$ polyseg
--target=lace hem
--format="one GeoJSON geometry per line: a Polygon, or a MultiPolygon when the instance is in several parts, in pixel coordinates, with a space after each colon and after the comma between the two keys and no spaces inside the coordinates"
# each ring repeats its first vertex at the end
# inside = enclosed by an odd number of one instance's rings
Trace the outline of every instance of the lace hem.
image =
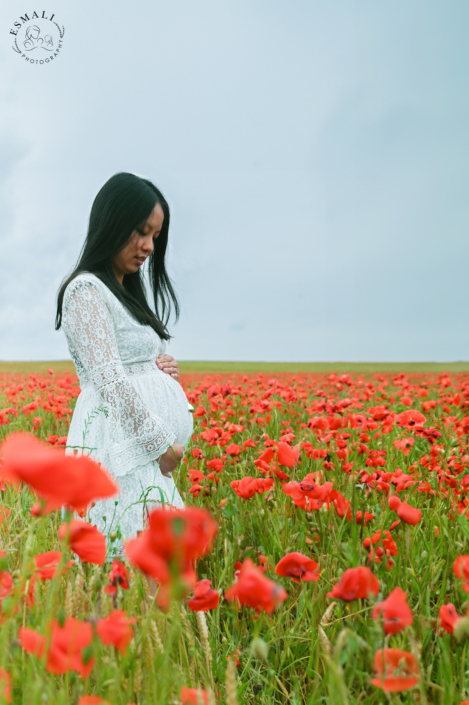
{"type": "Polygon", "coordinates": [[[140,442],[136,439],[125,444],[115,444],[110,447],[108,452],[112,473],[117,476],[122,476],[127,474],[137,467],[144,465],[153,460],[157,461],[160,457],[176,440],[175,434],[171,432],[167,433],[161,431],[156,438],[149,441],[140,442]]]}

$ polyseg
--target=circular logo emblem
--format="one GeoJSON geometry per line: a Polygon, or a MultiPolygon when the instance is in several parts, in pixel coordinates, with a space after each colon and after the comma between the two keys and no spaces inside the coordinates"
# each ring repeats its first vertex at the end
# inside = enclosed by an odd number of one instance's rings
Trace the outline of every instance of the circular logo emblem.
{"type": "Polygon", "coordinates": [[[35,65],[41,65],[49,63],[58,57],[63,46],[64,27],[59,25],[55,20],[55,13],[49,13],[45,10],[38,14],[35,10],[30,16],[26,13],[17,20],[9,34],[14,36],[13,50],[24,60],[35,65]]]}

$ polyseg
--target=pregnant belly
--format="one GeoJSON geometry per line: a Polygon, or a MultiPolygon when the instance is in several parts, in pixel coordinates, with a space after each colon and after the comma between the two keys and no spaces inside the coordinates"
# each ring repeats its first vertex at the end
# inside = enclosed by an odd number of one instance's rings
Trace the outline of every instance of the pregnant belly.
{"type": "Polygon", "coordinates": [[[188,406],[187,398],[181,386],[169,375],[157,369],[152,373],[132,376],[132,382],[150,411],[158,416],[166,423],[176,436],[176,442],[186,445],[190,439],[193,429],[193,418],[188,406]]]}

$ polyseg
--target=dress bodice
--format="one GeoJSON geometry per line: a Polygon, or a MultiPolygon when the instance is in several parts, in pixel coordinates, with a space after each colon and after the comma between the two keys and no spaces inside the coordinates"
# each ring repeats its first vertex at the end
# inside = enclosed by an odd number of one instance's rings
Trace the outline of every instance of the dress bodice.
{"type": "MultiPolygon", "coordinates": [[[[67,330],[67,315],[70,309],[71,295],[83,282],[88,282],[98,289],[112,317],[118,353],[126,373],[137,373],[142,370],[147,369],[149,365],[153,366],[158,356],[166,351],[166,341],[161,339],[153,328],[140,324],[113,294],[105,284],[92,273],[81,273],[68,285],[64,297],[63,311],[64,327],[70,352],[76,368],[80,383],[80,388],[84,389],[92,383],[86,370],[86,366],[82,361],[75,343],[77,330],[72,337],[67,330]]],[[[93,335],[93,321],[89,327],[87,320],[88,335],[93,335]]]]}

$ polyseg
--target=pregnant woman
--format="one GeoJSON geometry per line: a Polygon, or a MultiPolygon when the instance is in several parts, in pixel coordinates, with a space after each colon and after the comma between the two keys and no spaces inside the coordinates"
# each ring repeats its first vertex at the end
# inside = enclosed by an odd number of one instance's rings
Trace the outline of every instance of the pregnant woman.
{"type": "Polygon", "coordinates": [[[71,356],[75,364],[81,389],[70,425],[66,453],[89,454],[111,473],[120,487],[119,496],[97,502],[87,513],[87,518],[114,541],[114,546],[120,553],[123,539],[131,538],[144,528],[147,512],[159,502],[183,509],[184,505],[171,474],[181,460],[193,430],[192,409],[179,382],[179,368],[173,357],[164,354],[169,336],[166,326],[170,313],[170,298],[174,305],[177,319],[179,315],[179,305],[165,267],[170,219],[169,207],[162,193],[149,181],[129,173],[118,173],[109,179],[99,191],[92,205],[87,236],[74,272],[63,282],[58,295],[56,330],[63,326],[71,356]],[[144,262],[147,267],[156,315],[148,304],[145,291],[144,262]]]}

